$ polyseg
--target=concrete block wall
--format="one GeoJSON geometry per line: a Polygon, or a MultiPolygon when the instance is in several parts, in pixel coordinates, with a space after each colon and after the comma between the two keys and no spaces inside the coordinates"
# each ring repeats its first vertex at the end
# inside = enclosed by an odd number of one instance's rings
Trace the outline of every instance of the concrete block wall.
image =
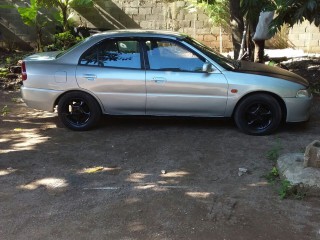
{"type": "MultiPolygon", "coordinates": [[[[164,0],[94,0],[94,6],[89,8],[81,7],[76,8],[76,16],[74,20],[80,25],[85,25],[91,28],[108,29],[138,28],[147,29],[157,29],[178,31],[189,35],[211,47],[219,51],[222,47],[223,52],[232,51],[232,44],[231,35],[218,27],[214,27],[209,21],[208,17],[201,11],[191,13],[186,10],[187,1],[178,1],[172,2],[164,0]]],[[[306,22],[294,26],[292,29],[286,29],[268,42],[267,46],[271,48],[273,47],[277,48],[292,47],[298,49],[302,49],[308,52],[320,53],[320,29],[306,22]]],[[[16,9],[0,9],[0,17],[12,27],[16,28],[16,34],[29,41],[35,39],[35,33],[33,29],[23,24],[16,9]]],[[[0,0],[1,5],[7,2],[16,2],[21,4],[21,0],[0,0]]],[[[5,32],[0,21],[0,33],[5,32]]],[[[3,38],[7,36],[1,35],[0,42],[5,42],[3,38]]]]}
{"type": "Polygon", "coordinates": [[[292,28],[289,29],[288,34],[288,40],[293,47],[298,49],[302,49],[306,52],[311,53],[320,53],[320,29],[313,24],[311,24],[307,21],[304,22],[296,25],[292,28]]]}
{"type": "Polygon", "coordinates": [[[183,1],[167,2],[163,0],[96,0],[93,9],[83,8],[78,8],[75,10],[79,13],[77,21],[82,21],[82,23],[92,28],[103,28],[112,29],[131,28],[154,29],[169,30],[178,31],[189,35],[217,50],[220,50],[220,43],[224,51],[232,51],[232,42],[230,34],[223,31],[220,32],[220,28],[212,26],[209,22],[209,18],[200,10],[190,14],[187,9],[187,1],[183,1]]]}

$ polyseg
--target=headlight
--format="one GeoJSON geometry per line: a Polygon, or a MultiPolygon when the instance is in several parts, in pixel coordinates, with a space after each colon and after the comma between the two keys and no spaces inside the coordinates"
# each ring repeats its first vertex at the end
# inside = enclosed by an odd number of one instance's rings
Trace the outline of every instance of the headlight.
{"type": "Polygon", "coordinates": [[[296,97],[310,97],[311,95],[310,88],[306,89],[302,89],[297,92],[296,97]]]}

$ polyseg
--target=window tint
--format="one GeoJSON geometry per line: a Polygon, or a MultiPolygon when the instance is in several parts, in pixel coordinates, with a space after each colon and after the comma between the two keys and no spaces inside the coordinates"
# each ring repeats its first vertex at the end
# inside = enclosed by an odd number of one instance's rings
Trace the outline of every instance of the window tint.
{"type": "Polygon", "coordinates": [[[201,72],[204,61],[200,59],[194,54],[190,51],[174,42],[158,40],[146,41],[148,57],[149,59],[150,69],[155,70],[184,71],[201,72]]]}
{"type": "Polygon", "coordinates": [[[140,69],[141,67],[140,53],[139,42],[130,40],[131,41],[126,41],[106,40],[93,47],[84,53],[81,57],[79,63],[80,65],[84,65],[106,67],[130,68],[133,69],[140,69]]]}

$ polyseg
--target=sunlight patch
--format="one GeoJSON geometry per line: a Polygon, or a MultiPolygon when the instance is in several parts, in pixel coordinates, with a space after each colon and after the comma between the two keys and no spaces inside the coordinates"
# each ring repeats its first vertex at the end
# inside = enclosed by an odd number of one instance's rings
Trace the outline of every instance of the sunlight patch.
{"type": "Polygon", "coordinates": [[[36,129],[26,129],[16,128],[11,131],[14,133],[8,134],[6,136],[10,143],[11,140],[12,144],[7,148],[9,149],[4,149],[0,150],[0,153],[6,153],[20,151],[29,150],[33,150],[35,147],[37,145],[47,141],[50,137],[45,137],[36,132],[36,129]]]}
{"type": "Polygon", "coordinates": [[[10,139],[6,138],[2,138],[1,140],[0,138],[0,143],[2,143],[10,141],[10,139]]]}
{"type": "Polygon", "coordinates": [[[0,168],[0,176],[3,176],[8,175],[18,170],[16,169],[10,168],[6,168],[8,169],[2,170],[0,168]]]}
{"type": "Polygon", "coordinates": [[[121,168],[117,167],[108,167],[98,166],[94,166],[96,167],[84,168],[83,169],[78,171],[77,173],[80,174],[90,174],[100,172],[110,171],[121,170],[121,168]]]}
{"type": "Polygon", "coordinates": [[[170,172],[163,174],[161,174],[161,176],[166,178],[168,177],[172,177],[170,178],[175,177],[183,177],[190,174],[188,173],[190,172],[182,171],[172,171],[174,172],[170,172]]]}
{"type": "Polygon", "coordinates": [[[256,187],[265,186],[269,185],[268,182],[264,181],[265,182],[261,182],[249,184],[246,186],[252,187],[256,187]]]}
{"type": "Polygon", "coordinates": [[[213,194],[209,192],[186,192],[185,194],[188,196],[195,198],[199,198],[204,199],[209,197],[213,194]]]}
{"type": "Polygon", "coordinates": [[[140,183],[138,182],[143,182],[143,181],[146,177],[152,175],[150,174],[138,173],[134,173],[130,175],[126,180],[126,181],[140,183]]]}
{"type": "Polygon", "coordinates": [[[128,226],[129,230],[134,232],[139,231],[141,231],[145,229],[145,226],[139,221],[134,221],[136,222],[132,222],[128,224],[128,226]]]}
{"type": "Polygon", "coordinates": [[[19,188],[27,190],[34,190],[41,186],[43,186],[47,188],[48,189],[52,189],[63,188],[68,186],[68,184],[65,179],[57,178],[42,178],[44,179],[37,180],[28,184],[24,185],[21,185],[19,188]]]}
{"type": "Polygon", "coordinates": [[[146,184],[148,185],[135,186],[134,189],[143,190],[156,188],[158,186],[154,184],[146,184]]]}

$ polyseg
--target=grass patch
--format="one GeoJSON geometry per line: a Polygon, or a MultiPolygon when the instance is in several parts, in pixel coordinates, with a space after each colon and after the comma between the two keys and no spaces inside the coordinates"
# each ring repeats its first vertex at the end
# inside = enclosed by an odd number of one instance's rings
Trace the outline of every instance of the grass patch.
{"type": "Polygon", "coordinates": [[[276,143],[269,151],[268,150],[266,155],[267,159],[268,159],[274,162],[276,162],[280,155],[280,151],[282,150],[282,146],[280,141],[281,140],[277,139],[276,143]]]}
{"type": "Polygon", "coordinates": [[[278,194],[281,200],[282,199],[292,198],[296,199],[301,200],[307,195],[307,191],[306,190],[303,186],[297,185],[293,185],[287,180],[281,180],[280,178],[280,174],[278,169],[276,166],[277,159],[279,158],[282,148],[281,143],[279,139],[277,139],[277,140],[273,147],[268,151],[267,152],[266,157],[273,162],[273,165],[271,169],[264,177],[269,183],[275,185],[275,183],[278,187],[278,194]]]}

